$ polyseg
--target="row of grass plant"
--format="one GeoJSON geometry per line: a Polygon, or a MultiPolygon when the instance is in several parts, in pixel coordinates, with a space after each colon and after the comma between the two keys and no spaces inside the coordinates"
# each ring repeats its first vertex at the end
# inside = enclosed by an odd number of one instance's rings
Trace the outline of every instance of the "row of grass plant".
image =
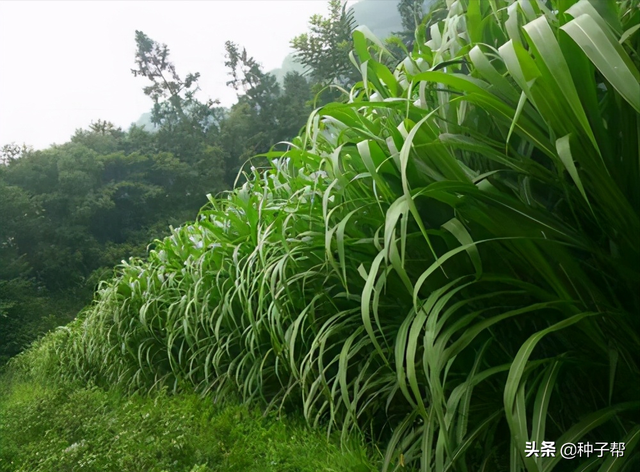
{"type": "Polygon", "coordinates": [[[398,59],[362,26],[355,32],[353,60],[364,78],[349,93],[349,102],[327,105],[313,112],[303,133],[282,152],[271,152],[271,166],[247,172],[247,184],[220,198],[212,198],[193,223],[179,227],[152,248],[147,261],[132,260],[119,267],[115,279],[99,288],[95,303],[71,325],[46,338],[18,361],[30,369],[139,391],[165,386],[219,396],[232,392],[272,407],[300,409],[311,424],[341,430],[346,439],[354,430],[386,445],[385,471],[411,464],[425,471],[475,471],[628,470],[640,460],[638,415],[640,278],[640,192],[639,147],[640,79],[638,54],[640,14],[637,0],[616,1],[458,0],[432,12],[417,31],[414,49],[398,59]],[[614,441],[628,444],[624,458],[594,457],[575,462],[525,455],[527,441],[581,442],[614,441]]]}

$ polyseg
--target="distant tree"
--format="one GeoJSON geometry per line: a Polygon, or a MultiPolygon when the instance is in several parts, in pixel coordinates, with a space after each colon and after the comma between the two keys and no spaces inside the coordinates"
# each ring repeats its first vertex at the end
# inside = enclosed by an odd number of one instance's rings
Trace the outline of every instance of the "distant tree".
{"type": "Polygon", "coordinates": [[[291,45],[295,52],[296,59],[306,67],[306,73],[312,82],[323,85],[336,84],[349,87],[358,80],[358,74],[350,60],[349,53],[353,48],[352,35],[356,25],[352,10],[346,8],[346,4],[339,0],[329,0],[328,5],[329,13],[327,17],[319,15],[313,15],[310,19],[310,32],[299,35],[291,40],[291,45]]]}
{"type": "Polygon", "coordinates": [[[184,182],[186,187],[183,196],[190,201],[189,206],[195,210],[205,203],[206,194],[211,192],[216,193],[228,187],[229,179],[225,179],[225,168],[227,164],[224,160],[223,152],[219,147],[220,124],[226,114],[217,100],[202,101],[197,98],[199,73],[190,73],[182,80],[173,63],[169,61],[169,50],[167,45],[156,42],[140,31],[136,31],[136,59],[137,69],[132,70],[133,75],[147,78],[152,83],[143,89],[145,94],[153,99],[152,122],[159,127],[154,137],[156,151],[169,153],[190,166],[191,178],[184,182]]]}
{"type": "Polygon", "coordinates": [[[144,126],[140,126],[133,124],[127,131],[119,142],[119,149],[123,151],[126,155],[132,152],[139,152],[143,154],[153,154],[158,152],[158,144],[155,133],[146,130],[144,126]]]}
{"type": "Polygon", "coordinates": [[[304,76],[296,72],[290,72],[285,75],[283,82],[283,92],[281,98],[281,117],[278,122],[280,133],[283,139],[291,139],[299,133],[301,127],[305,125],[311,109],[309,102],[312,97],[312,92],[310,83],[304,76]]]}
{"type": "Polygon", "coordinates": [[[222,138],[225,148],[235,161],[235,166],[230,169],[233,174],[234,181],[240,166],[248,159],[255,155],[268,151],[270,147],[281,139],[281,129],[282,111],[281,102],[282,90],[275,76],[263,71],[262,66],[252,57],[248,55],[246,49],[228,40],[225,44],[226,54],[225,64],[232,79],[226,83],[238,92],[238,102],[232,106],[231,110],[222,126],[222,138]]]}
{"type": "Polygon", "coordinates": [[[399,0],[397,8],[401,18],[402,30],[392,33],[396,36],[399,37],[407,48],[411,48],[415,40],[416,29],[420,27],[425,28],[422,24],[424,19],[428,16],[428,22],[426,26],[425,36],[430,37],[429,25],[441,20],[446,16],[448,11],[447,2],[444,0],[399,0]]]}
{"type": "Polygon", "coordinates": [[[135,38],[137,48],[135,58],[138,69],[132,69],[133,75],[147,78],[152,84],[143,88],[145,94],[153,100],[152,122],[157,125],[175,125],[179,123],[187,125],[197,131],[206,132],[214,118],[215,108],[220,102],[209,99],[205,102],[198,100],[195,96],[199,89],[198,84],[200,73],[190,73],[183,79],[179,76],[173,63],[169,61],[169,49],[167,45],[156,42],[141,31],[136,31],[135,38]]]}
{"type": "Polygon", "coordinates": [[[28,262],[24,257],[24,252],[27,248],[23,246],[24,240],[33,241],[33,236],[38,232],[43,212],[42,207],[23,189],[17,186],[8,184],[0,177],[0,218],[0,279],[12,279],[30,275],[31,268],[28,262]]]}
{"type": "Polygon", "coordinates": [[[123,132],[121,128],[117,128],[112,122],[104,120],[99,119],[95,122],[92,121],[88,129],[95,133],[98,133],[103,135],[122,136],[123,132]]]}
{"type": "Polygon", "coordinates": [[[19,158],[29,152],[32,151],[32,147],[25,145],[27,144],[19,145],[15,143],[4,144],[0,149],[0,165],[6,165],[10,162],[14,160],[19,158]]]}
{"type": "Polygon", "coordinates": [[[401,18],[402,25],[404,32],[409,32],[412,37],[416,29],[421,22],[424,15],[424,0],[399,0],[397,8],[401,18]]]}
{"type": "Polygon", "coordinates": [[[243,48],[240,53],[240,46],[228,40],[225,44],[226,56],[225,66],[229,69],[229,75],[233,78],[226,83],[240,93],[237,100],[248,103],[261,117],[265,125],[270,126],[278,125],[273,120],[274,104],[281,93],[281,89],[274,75],[264,72],[260,64],[252,57],[248,56],[247,51],[243,48]]]}
{"type": "Polygon", "coordinates": [[[0,172],[0,246],[0,366],[10,357],[18,353],[23,347],[52,326],[50,320],[44,297],[45,293],[44,287],[35,280],[33,271],[25,252],[33,248],[43,233],[43,210],[40,204],[23,189],[17,186],[7,184],[4,180],[4,172],[0,172]]]}
{"type": "Polygon", "coordinates": [[[310,110],[307,104],[312,97],[309,82],[299,73],[287,73],[281,87],[274,75],[264,72],[260,64],[242,48],[229,40],[225,45],[226,51],[226,65],[232,78],[226,83],[238,92],[238,101],[231,109],[221,127],[221,141],[225,150],[232,156],[236,156],[235,165],[229,169],[235,179],[238,170],[246,160],[256,155],[267,151],[278,142],[292,139],[304,124],[310,110]]]}
{"type": "Polygon", "coordinates": [[[94,151],[100,154],[104,154],[117,151],[120,147],[120,143],[126,134],[121,128],[117,127],[113,123],[100,119],[95,122],[91,122],[87,129],[77,129],[71,138],[71,142],[81,144],[94,151]]]}

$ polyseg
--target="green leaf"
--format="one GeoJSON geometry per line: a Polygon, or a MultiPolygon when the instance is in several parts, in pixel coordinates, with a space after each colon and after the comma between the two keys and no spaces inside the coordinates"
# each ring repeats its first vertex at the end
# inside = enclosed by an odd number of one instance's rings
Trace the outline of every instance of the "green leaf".
{"type": "Polygon", "coordinates": [[[586,203],[591,207],[582,182],[579,175],[574,162],[571,151],[571,135],[567,135],[555,141],[558,154],[562,163],[579,190],[586,203]]]}
{"type": "Polygon", "coordinates": [[[640,74],[618,42],[611,41],[592,17],[584,14],[561,27],[579,46],[608,81],[635,110],[640,114],[640,74]]]}

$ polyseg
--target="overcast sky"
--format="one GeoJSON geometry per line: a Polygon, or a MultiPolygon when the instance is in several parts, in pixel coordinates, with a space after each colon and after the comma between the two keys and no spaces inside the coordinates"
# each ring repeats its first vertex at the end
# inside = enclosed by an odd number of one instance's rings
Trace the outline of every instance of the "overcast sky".
{"type": "Polygon", "coordinates": [[[310,15],[327,13],[327,0],[231,0],[189,1],[0,1],[0,146],[11,142],[31,144],[36,149],[66,142],[77,128],[85,128],[94,120],[108,120],[126,129],[151,107],[151,101],[142,91],[147,79],[134,78],[130,70],[135,67],[135,30],[141,30],[154,40],[169,45],[171,59],[182,78],[189,72],[200,72],[201,99],[218,98],[226,107],[235,100],[235,91],[224,85],[228,78],[224,63],[224,41],[231,40],[247,48],[248,53],[261,62],[267,71],[279,67],[290,50],[289,43],[293,37],[307,31],[310,15]]]}

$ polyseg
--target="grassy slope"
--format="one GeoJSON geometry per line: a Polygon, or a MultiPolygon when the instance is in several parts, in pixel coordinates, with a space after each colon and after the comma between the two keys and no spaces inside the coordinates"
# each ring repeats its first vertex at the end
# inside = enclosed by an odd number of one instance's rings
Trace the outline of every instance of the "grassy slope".
{"type": "Polygon", "coordinates": [[[59,472],[80,470],[93,471],[172,471],[199,472],[210,471],[311,472],[366,471],[375,470],[363,449],[355,443],[350,451],[343,451],[319,433],[308,431],[302,423],[290,418],[264,417],[256,410],[231,404],[217,405],[196,395],[168,395],[161,393],[150,396],[124,396],[117,392],[88,387],[46,385],[38,381],[3,377],[0,389],[0,472],[59,472]]]}

